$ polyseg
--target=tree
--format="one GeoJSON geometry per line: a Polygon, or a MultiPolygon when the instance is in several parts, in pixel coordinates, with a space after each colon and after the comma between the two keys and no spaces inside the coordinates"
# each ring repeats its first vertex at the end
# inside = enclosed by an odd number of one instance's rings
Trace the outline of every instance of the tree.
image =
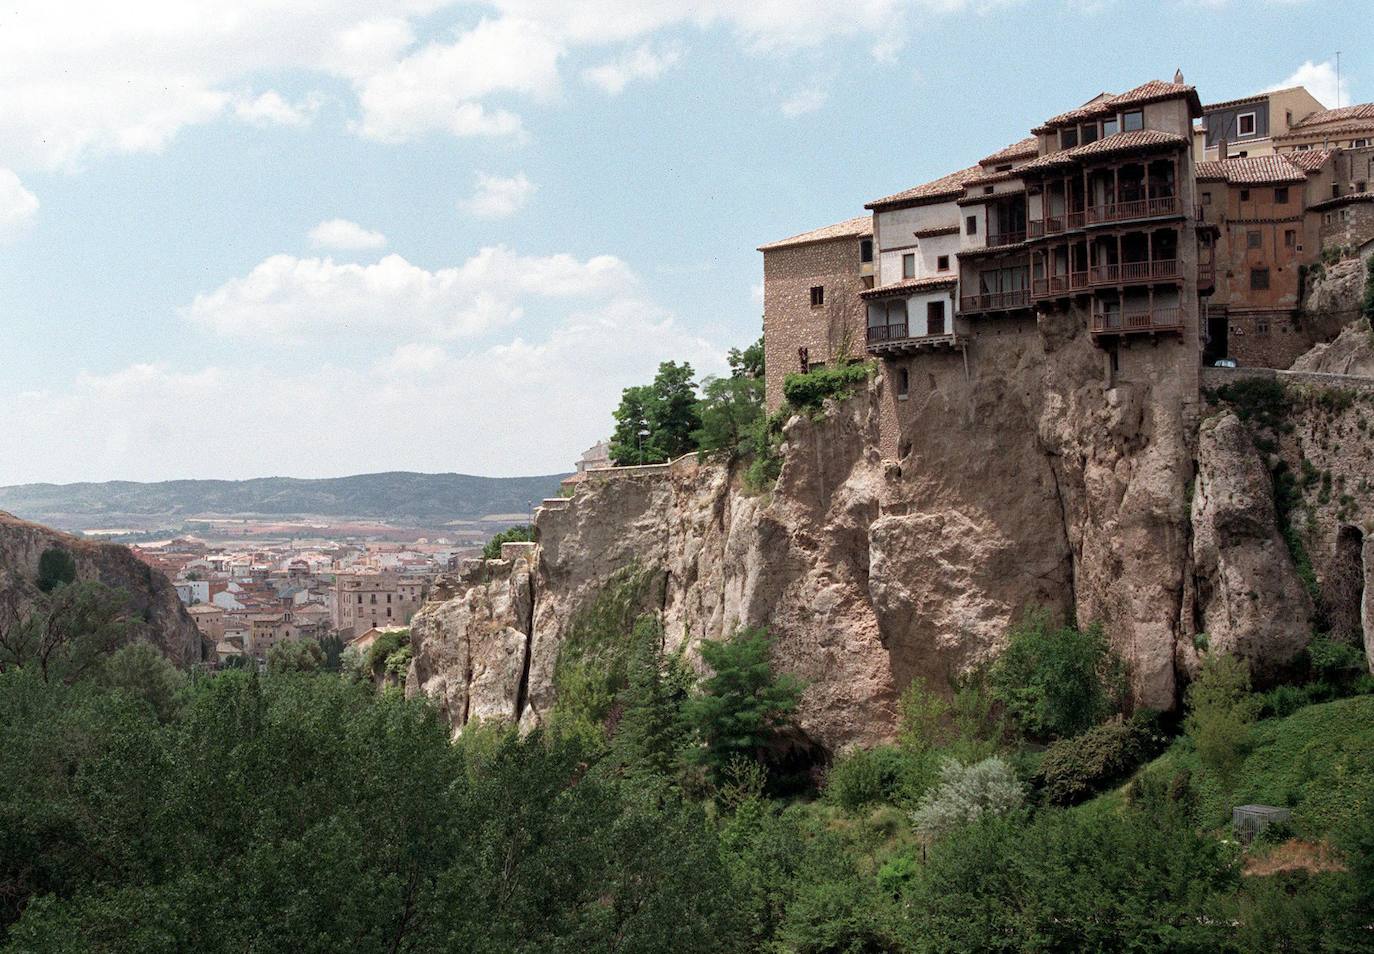
{"type": "Polygon", "coordinates": [[[11,621],[0,630],[0,673],[10,668],[35,667],[45,681],[55,680],[73,682],[91,673],[109,653],[124,641],[133,625],[125,613],[127,594],[94,581],[63,585],[37,600],[23,619],[11,621]]]}
{"type": "Polygon", "coordinates": [[[322,668],[325,661],[324,653],[319,643],[313,639],[287,639],[270,647],[267,658],[268,671],[274,673],[301,672],[313,672],[322,668]]]}
{"type": "Polygon", "coordinates": [[[747,377],[762,380],[765,376],[765,352],[764,339],[761,335],[759,339],[744,349],[732,348],[728,353],[727,359],[733,377],[747,377]]]}
{"type": "Polygon", "coordinates": [[[994,697],[1005,705],[1008,716],[1027,737],[1049,739],[1073,736],[1104,720],[1114,708],[1125,684],[1121,663],[1111,650],[1099,626],[1080,630],[1072,626],[1054,627],[1045,612],[1031,612],[1009,635],[1009,644],[990,672],[990,685],[994,697]]]}
{"type": "Polygon", "coordinates": [[[680,657],[664,655],[662,644],[663,634],[661,622],[656,616],[645,614],[636,624],[634,633],[635,645],[628,671],[628,685],[620,694],[622,713],[616,728],[612,749],[613,756],[627,778],[643,787],[656,789],[674,783],[691,734],[684,720],[683,711],[691,684],[691,677],[680,657]]]}
{"type": "Polygon", "coordinates": [[[483,546],[483,559],[494,560],[501,558],[501,547],[504,542],[532,542],[535,538],[535,528],[530,523],[511,527],[497,533],[483,546]]]}
{"type": "Polygon", "coordinates": [[[1203,767],[1214,773],[1224,786],[1229,786],[1244,760],[1250,729],[1257,712],[1257,701],[1250,694],[1250,674],[1248,664],[1238,657],[1220,653],[1210,653],[1204,658],[1201,670],[1187,690],[1188,715],[1185,720],[1185,731],[1193,740],[1203,767]]]}
{"type": "Polygon", "coordinates": [[[765,629],[743,629],[726,641],[702,641],[700,654],[713,673],[702,684],[703,694],[689,700],[686,707],[687,718],[705,745],[699,756],[718,781],[733,758],[741,756],[760,762],[765,761],[768,749],[799,704],[802,684],[790,675],[776,676],[769,660],[771,641],[765,629]]]}
{"type": "Polygon", "coordinates": [[[186,684],[186,675],[178,669],[153,645],[145,641],[139,641],[121,647],[106,659],[96,673],[96,683],[106,688],[123,690],[145,701],[151,708],[160,722],[170,722],[179,708],[178,696],[186,684]]]}
{"type": "Polygon", "coordinates": [[[689,363],[663,362],[651,385],[628,388],[623,391],[621,403],[614,413],[616,424],[612,437],[610,455],[617,465],[652,463],[671,459],[696,448],[692,433],[700,427],[700,417],[693,369],[689,363]]]}
{"type": "Polygon", "coordinates": [[[762,379],[745,374],[739,374],[725,378],[707,378],[703,383],[699,412],[701,425],[693,434],[693,439],[702,452],[720,451],[732,461],[753,452],[759,444],[764,423],[763,403],[764,387],[762,379]]]}
{"type": "Polygon", "coordinates": [[[39,560],[37,585],[42,592],[48,593],[59,586],[72,583],[76,576],[76,564],[72,555],[64,549],[57,547],[51,547],[43,551],[39,560]]]}
{"type": "Polygon", "coordinates": [[[1021,808],[1024,803],[1024,789],[1008,764],[994,756],[972,765],[964,765],[954,761],[947,762],[941,769],[939,785],[925,797],[911,816],[918,831],[931,835],[943,835],[986,814],[1004,815],[1021,808]]]}

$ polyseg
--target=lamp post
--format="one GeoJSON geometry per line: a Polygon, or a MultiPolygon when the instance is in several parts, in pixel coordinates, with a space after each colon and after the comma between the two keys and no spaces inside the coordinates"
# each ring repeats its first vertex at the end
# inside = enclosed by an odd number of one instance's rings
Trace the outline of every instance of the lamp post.
{"type": "Polygon", "coordinates": [[[641,464],[645,463],[643,456],[642,445],[644,438],[650,435],[650,431],[646,428],[641,428],[637,433],[637,450],[638,462],[641,464]]]}

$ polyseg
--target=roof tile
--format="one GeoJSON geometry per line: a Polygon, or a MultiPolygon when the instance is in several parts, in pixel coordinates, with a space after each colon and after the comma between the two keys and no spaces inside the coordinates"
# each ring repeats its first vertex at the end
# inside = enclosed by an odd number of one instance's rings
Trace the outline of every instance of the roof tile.
{"type": "Polygon", "coordinates": [[[904,191],[866,203],[865,207],[876,211],[908,204],[919,204],[945,198],[955,198],[962,195],[965,183],[983,172],[981,166],[974,165],[904,191]]]}
{"type": "Polygon", "coordinates": [[[855,238],[871,236],[873,232],[871,215],[864,215],[806,232],[781,240],[759,246],[758,251],[769,251],[786,247],[845,238],[855,238]]]}
{"type": "Polygon", "coordinates": [[[1145,129],[1114,134],[1091,143],[1047,154],[1021,167],[1019,171],[1023,173],[1076,162],[1082,158],[1131,151],[1136,149],[1162,147],[1177,147],[1187,145],[1187,140],[1180,136],[1156,130],[1145,129]]]}

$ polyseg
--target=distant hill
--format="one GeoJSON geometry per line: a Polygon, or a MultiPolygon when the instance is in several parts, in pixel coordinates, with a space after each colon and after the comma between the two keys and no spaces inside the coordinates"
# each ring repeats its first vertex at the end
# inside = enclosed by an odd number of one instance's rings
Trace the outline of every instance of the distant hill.
{"type": "Polygon", "coordinates": [[[244,480],[182,480],[151,483],[116,481],[99,483],[33,484],[0,487],[0,507],[24,518],[64,526],[94,523],[123,516],[180,519],[200,515],[320,516],[422,522],[473,519],[489,514],[523,513],[544,497],[556,495],[562,475],[494,478],[467,475],[390,472],[327,479],[263,478],[244,480]]]}

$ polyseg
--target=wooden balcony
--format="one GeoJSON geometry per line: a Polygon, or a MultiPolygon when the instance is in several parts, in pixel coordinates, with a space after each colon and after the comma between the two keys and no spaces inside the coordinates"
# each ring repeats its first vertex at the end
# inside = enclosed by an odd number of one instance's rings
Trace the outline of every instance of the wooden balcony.
{"type": "Polygon", "coordinates": [[[1032,279],[1032,297],[1037,300],[1058,297],[1083,291],[1089,288],[1089,271],[1076,271],[1045,277],[1032,279]]]}
{"type": "Polygon", "coordinates": [[[1181,276],[1181,271],[1177,260],[1161,260],[1152,262],[1132,262],[1095,266],[1090,269],[1090,280],[1093,285],[1118,285],[1148,283],[1155,281],[1178,280],[1181,276]]]}
{"type": "Polygon", "coordinates": [[[913,336],[909,334],[909,325],[905,322],[867,327],[867,351],[878,356],[898,356],[914,354],[924,351],[956,350],[963,348],[966,343],[965,336],[953,333],[930,334],[913,336]]]}
{"type": "Polygon", "coordinates": [[[997,311],[1005,311],[1028,308],[1030,304],[1030,292],[1028,288],[1014,291],[995,293],[985,293],[960,297],[960,313],[964,315],[997,311]]]}
{"type": "Polygon", "coordinates": [[[1092,225],[1151,218],[1176,216],[1183,214],[1181,201],[1175,196],[1168,196],[1112,203],[1107,205],[1090,207],[1086,211],[1086,223],[1092,225]]]}
{"type": "Polygon", "coordinates": [[[1024,230],[988,234],[986,243],[987,247],[996,247],[1019,244],[1026,241],[1027,234],[1024,230]]]}
{"type": "Polygon", "coordinates": [[[1090,326],[1092,334],[1097,336],[1110,335],[1177,332],[1183,330],[1184,312],[1179,307],[1144,309],[1136,308],[1118,312],[1093,312],[1090,326]]]}
{"type": "Polygon", "coordinates": [[[1214,262],[1205,260],[1199,263],[1197,273],[1198,292],[1206,294],[1215,290],[1215,271],[1214,262]]]}

